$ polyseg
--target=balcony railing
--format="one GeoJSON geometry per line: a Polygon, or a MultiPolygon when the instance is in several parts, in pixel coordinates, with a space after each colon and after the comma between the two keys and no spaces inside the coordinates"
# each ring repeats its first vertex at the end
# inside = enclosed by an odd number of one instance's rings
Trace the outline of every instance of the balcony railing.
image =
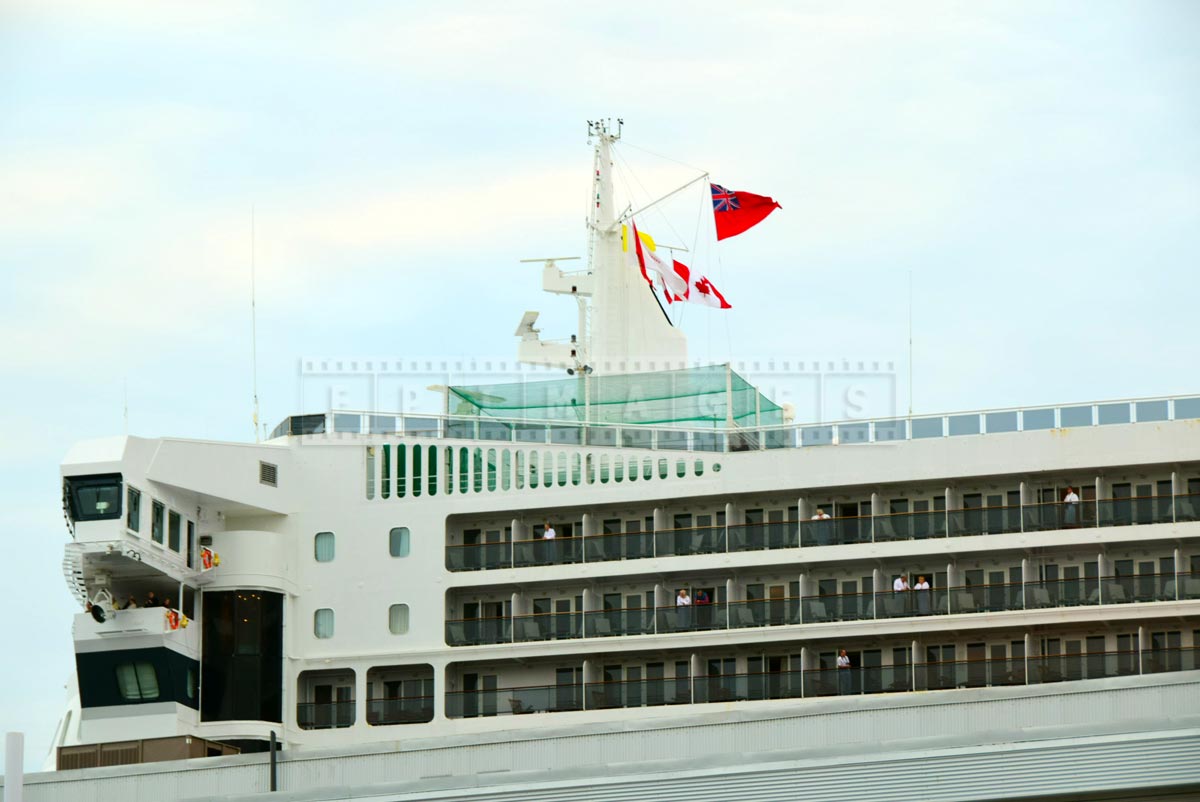
{"type": "Polygon", "coordinates": [[[270,437],[340,434],[368,434],[441,439],[445,438],[533,445],[541,444],[644,448],[661,451],[722,453],[786,448],[847,447],[911,440],[967,436],[988,436],[1006,433],[1200,418],[1200,397],[1181,396],[1123,400],[1072,405],[982,410],[930,416],[917,416],[775,426],[694,429],[557,420],[506,419],[474,416],[418,415],[342,410],[288,417],[274,429],[270,437]]]}
{"type": "Polygon", "coordinates": [[[383,697],[367,698],[367,722],[372,725],[393,725],[432,722],[434,701],[432,696],[416,696],[414,697],[383,697]]]}
{"type": "Polygon", "coordinates": [[[651,607],[642,607],[638,608],[622,608],[585,612],[585,637],[605,637],[629,635],[652,634],[656,632],[655,617],[655,609],[651,607]]]}
{"type": "Polygon", "coordinates": [[[558,538],[550,541],[540,540],[446,546],[446,565],[450,572],[661,557],[698,555],[742,551],[845,545],[966,536],[998,535],[1009,533],[1194,521],[1200,521],[1200,495],[1178,495],[1079,502],[900,513],[882,515],[690,528],[558,538]]]}
{"type": "Polygon", "coordinates": [[[583,709],[583,686],[578,684],[518,687],[481,690],[447,692],[446,697],[446,715],[451,718],[468,718],[472,717],[577,710],[583,709]]]}
{"type": "Polygon", "coordinates": [[[355,719],[355,704],[353,700],[345,701],[318,703],[297,703],[297,722],[299,727],[304,730],[342,728],[353,726],[355,719]]]}
{"type": "Polygon", "coordinates": [[[446,644],[453,646],[494,644],[512,642],[512,623],[509,617],[501,618],[477,618],[449,620],[445,623],[446,644]]]}
{"type": "Polygon", "coordinates": [[[581,684],[447,693],[447,715],[452,718],[521,713],[628,708],[685,703],[721,703],[792,698],[809,698],[1042,684],[1166,672],[1197,670],[1200,666],[1200,647],[1137,651],[1021,657],[876,666],[733,674],[687,678],[654,678],[581,684]]]}
{"type": "Polygon", "coordinates": [[[583,612],[556,612],[517,616],[513,616],[513,641],[518,642],[575,639],[583,636],[583,612]]]}
{"type": "Polygon", "coordinates": [[[644,635],[944,615],[959,615],[1093,605],[1148,603],[1200,599],[1200,575],[1176,574],[1141,574],[958,586],[920,590],[827,594],[699,604],[666,606],[517,616],[513,619],[466,619],[446,622],[446,644],[453,646],[491,644],[558,639],[644,635]]]}

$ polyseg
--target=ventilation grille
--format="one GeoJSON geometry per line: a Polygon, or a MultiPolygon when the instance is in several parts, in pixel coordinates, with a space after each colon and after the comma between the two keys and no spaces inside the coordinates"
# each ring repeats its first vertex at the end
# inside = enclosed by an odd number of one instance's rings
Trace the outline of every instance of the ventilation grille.
{"type": "Polygon", "coordinates": [[[260,461],[260,483],[273,487],[277,487],[277,465],[263,462],[260,461]]]}

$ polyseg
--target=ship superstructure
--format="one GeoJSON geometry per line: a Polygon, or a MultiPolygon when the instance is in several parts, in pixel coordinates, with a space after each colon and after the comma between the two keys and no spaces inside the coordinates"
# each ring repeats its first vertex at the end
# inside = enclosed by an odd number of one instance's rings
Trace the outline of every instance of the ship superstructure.
{"type": "Polygon", "coordinates": [[[842,697],[911,699],[914,695],[1129,678],[1134,685],[1151,686],[1164,674],[1195,670],[1200,640],[1200,395],[797,425],[727,366],[687,367],[684,342],[621,256],[619,222],[606,187],[612,132],[597,128],[590,266],[574,277],[548,262],[543,273],[546,290],[585,297],[575,342],[543,343],[528,314],[518,332],[522,359],[572,370],[555,383],[447,388],[443,415],[334,411],[289,417],[262,445],[123,437],[80,443],[63,462],[65,508],[71,533],[63,568],[82,609],[74,623],[80,702],[60,728],[58,765],[69,768],[263,749],[273,731],[289,752],[447,735],[481,738],[554,726],[585,731],[717,710],[759,714],[842,697]],[[119,609],[152,590],[171,607],[119,609]]]}

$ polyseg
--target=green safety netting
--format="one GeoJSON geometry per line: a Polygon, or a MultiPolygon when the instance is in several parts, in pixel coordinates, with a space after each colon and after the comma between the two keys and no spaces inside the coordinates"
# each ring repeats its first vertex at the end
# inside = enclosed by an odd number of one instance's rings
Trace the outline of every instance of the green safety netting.
{"type": "Polygon", "coordinates": [[[458,403],[450,409],[453,414],[536,421],[581,421],[616,424],[679,424],[725,426],[731,418],[736,426],[777,425],[783,422],[782,409],[725,364],[679,370],[603,376],[577,376],[556,380],[450,387],[449,391],[458,403]]]}

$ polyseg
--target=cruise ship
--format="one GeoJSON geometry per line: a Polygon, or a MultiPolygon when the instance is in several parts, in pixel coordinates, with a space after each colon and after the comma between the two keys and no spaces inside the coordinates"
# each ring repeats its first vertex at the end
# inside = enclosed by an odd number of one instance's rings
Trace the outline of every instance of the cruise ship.
{"type": "Polygon", "coordinates": [[[78,442],[62,462],[66,582],[80,609],[72,623],[79,695],[55,734],[54,771],[24,778],[24,799],[246,798],[273,790],[296,799],[640,799],[671,793],[718,799],[1184,799],[1200,786],[1200,395],[800,424],[729,365],[696,365],[641,274],[629,265],[611,181],[619,129],[590,123],[594,188],[585,267],[572,272],[552,258],[541,266],[544,290],[579,307],[579,330],[564,340],[543,340],[531,311],[516,329],[519,361],[558,371],[544,381],[437,387],[442,414],[300,410],[259,444],[125,436],[78,442]]]}

